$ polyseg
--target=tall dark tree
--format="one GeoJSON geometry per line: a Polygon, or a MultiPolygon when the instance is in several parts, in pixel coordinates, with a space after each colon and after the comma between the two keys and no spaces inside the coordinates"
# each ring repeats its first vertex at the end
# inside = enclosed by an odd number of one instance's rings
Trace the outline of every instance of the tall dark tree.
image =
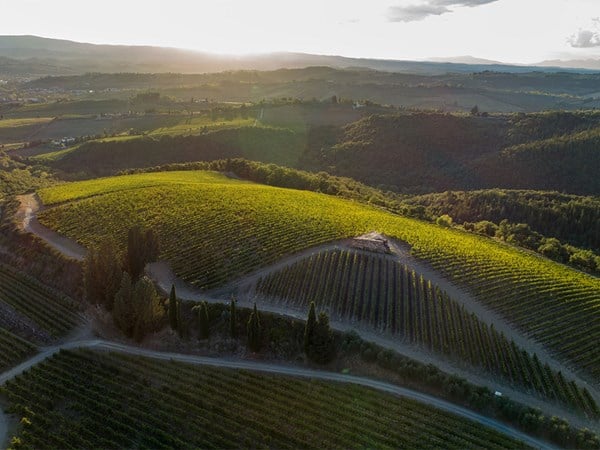
{"type": "Polygon", "coordinates": [[[127,251],[125,259],[125,266],[133,281],[139,279],[143,272],[146,262],[146,253],[147,253],[144,236],[141,226],[137,225],[129,229],[128,234],[127,247],[127,251]]]}
{"type": "Polygon", "coordinates": [[[145,247],[145,263],[154,262],[158,260],[160,252],[160,247],[158,237],[154,231],[155,230],[151,229],[146,230],[145,235],[144,243],[145,247]]]}
{"type": "Polygon", "coordinates": [[[304,342],[305,352],[308,358],[313,361],[320,364],[324,364],[330,361],[335,354],[334,339],[329,323],[329,318],[325,312],[320,313],[317,320],[315,316],[315,306],[313,301],[311,305],[305,328],[304,342]]]}
{"type": "Polygon", "coordinates": [[[232,297],[230,305],[230,334],[231,338],[236,339],[237,337],[237,317],[236,304],[236,300],[232,297]]]}
{"type": "Polygon", "coordinates": [[[261,325],[258,310],[255,302],[253,311],[251,314],[247,324],[247,330],[248,348],[253,352],[257,352],[261,349],[262,339],[261,325]]]}
{"type": "Polygon", "coordinates": [[[157,293],[153,284],[147,277],[141,277],[135,284],[133,294],[133,301],[135,316],[135,320],[133,332],[133,336],[139,343],[147,333],[157,330],[161,319],[164,314],[164,310],[160,302],[160,298],[157,293]]]}
{"type": "Polygon", "coordinates": [[[97,262],[98,258],[96,248],[90,248],[87,253],[84,262],[84,268],[83,272],[85,297],[86,301],[92,304],[99,304],[103,296],[102,293],[102,286],[101,286],[97,271],[97,262]]]}
{"type": "Polygon", "coordinates": [[[131,276],[133,280],[139,279],[142,275],[145,267],[147,263],[156,261],[159,256],[159,243],[158,238],[152,229],[149,229],[144,232],[140,225],[136,225],[128,230],[127,251],[125,258],[125,267],[131,276]]]}
{"type": "Polygon", "coordinates": [[[316,316],[315,305],[314,301],[310,303],[310,308],[305,327],[304,338],[304,350],[307,355],[309,354],[311,344],[313,337],[316,324],[316,316]]]}
{"type": "Polygon", "coordinates": [[[115,296],[113,311],[113,320],[116,326],[127,336],[131,336],[133,332],[133,328],[135,321],[135,311],[133,301],[133,288],[131,279],[128,273],[124,272],[121,278],[120,288],[115,296]]]}
{"type": "Polygon", "coordinates": [[[330,362],[335,355],[334,340],[333,334],[329,322],[329,318],[325,312],[320,312],[314,331],[312,342],[310,356],[313,361],[322,364],[330,362]]]}
{"type": "Polygon", "coordinates": [[[119,261],[116,245],[112,239],[106,239],[100,245],[98,249],[90,249],[84,261],[84,282],[85,296],[86,300],[92,304],[100,304],[106,307],[107,310],[112,310],[115,294],[119,290],[122,272],[119,261]]]}
{"type": "Polygon", "coordinates": [[[169,297],[168,313],[169,319],[169,323],[172,330],[177,331],[179,327],[178,324],[178,301],[174,284],[172,285],[169,297]]]}
{"type": "Polygon", "coordinates": [[[97,268],[103,288],[102,291],[102,302],[108,311],[112,310],[116,292],[119,291],[122,274],[122,269],[119,260],[116,244],[113,239],[107,239],[101,243],[97,256],[97,268]]]}
{"type": "Polygon", "coordinates": [[[177,332],[180,338],[183,338],[185,330],[184,325],[182,318],[182,309],[181,300],[177,299],[176,304],[177,329],[177,332]]]}
{"type": "Polygon", "coordinates": [[[202,302],[196,309],[198,316],[199,330],[198,339],[203,340],[208,339],[210,335],[210,329],[208,307],[208,302],[202,302]]]}

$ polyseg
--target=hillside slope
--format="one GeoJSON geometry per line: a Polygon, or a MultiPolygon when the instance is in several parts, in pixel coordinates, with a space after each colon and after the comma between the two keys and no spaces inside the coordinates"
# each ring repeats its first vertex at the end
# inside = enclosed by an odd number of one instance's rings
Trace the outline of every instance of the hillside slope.
{"type": "Polygon", "coordinates": [[[375,230],[405,242],[412,248],[412,253],[470,291],[481,301],[582,369],[597,377],[600,372],[600,355],[594,341],[600,337],[600,280],[540,257],[482,237],[390,214],[365,205],[316,193],[271,187],[229,179],[221,175],[202,172],[165,172],[117,177],[66,184],[39,191],[45,204],[67,202],[42,212],[39,218],[42,223],[88,246],[97,244],[104,236],[112,235],[123,245],[129,227],[138,223],[155,228],[161,238],[164,258],[170,262],[177,274],[200,287],[214,287],[259,267],[273,263],[283,256],[320,243],[363,234],[375,230]]]}

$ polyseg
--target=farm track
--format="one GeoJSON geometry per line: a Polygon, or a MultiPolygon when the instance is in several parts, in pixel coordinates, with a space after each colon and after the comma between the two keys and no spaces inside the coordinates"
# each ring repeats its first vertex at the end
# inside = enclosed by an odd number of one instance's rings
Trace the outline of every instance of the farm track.
{"type": "MultiPolygon", "coordinates": [[[[115,352],[167,361],[176,361],[196,365],[243,370],[255,371],[294,377],[309,378],[338,383],[354,384],[370,388],[396,396],[410,399],[476,422],[521,441],[535,448],[546,449],[555,448],[550,445],[512,428],[502,423],[440,399],[412,390],[376,380],[333,372],[301,368],[277,364],[219,358],[202,357],[198,356],[154,351],[97,339],[91,340],[76,340],[57,346],[49,347],[34,357],[11,370],[0,375],[0,385],[29,369],[34,365],[62,350],[89,349],[115,352]]],[[[2,431],[2,421],[6,426],[6,418],[0,413],[0,443],[4,443],[6,436],[6,427],[2,431]]]]}
{"type": "Polygon", "coordinates": [[[28,194],[26,195],[16,196],[20,203],[19,209],[17,213],[17,219],[22,230],[33,234],[37,236],[64,255],[75,260],[81,261],[85,258],[86,249],[82,246],[70,239],[62,236],[58,233],[40,224],[37,218],[37,213],[40,209],[40,202],[36,194],[28,194]]]}
{"type": "MultiPolygon", "coordinates": [[[[331,324],[332,328],[341,331],[355,330],[363,339],[398,352],[423,363],[436,365],[443,371],[456,374],[478,385],[486,386],[492,390],[499,390],[518,402],[542,409],[545,413],[565,417],[574,425],[589,428],[600,432],[600,424],[591,422],[555,404],[543,400],[533,395],[512,388],[473,371],[459,366],[448,359],[429,352],[417,346],[406,344],[401,341],[377,333],[373,330],[352,323],[335,321],[332,317],[331,324]]],[[[168,293],[172,284],[176,286],[178,295],[182,300],[193,301],[205,300],[214,303],[222,303],[228,300],[228,294],[236,290],[239,307],[252,307],[256,299],[252,288],[258,279],[281,269],[317,252],[348,247],[351,239],[346,239],[311,248],[287,257],[270,266],[258,270],[221,288],[207,292],[197,289],[175,276],[167,263],[163,261],[147,265],[147,273],[164,292],[168,293]]],[[[424,262],[411,255],[404,244],[390,241],[393,254],[389,257],[409,266],[438,285],[454,299],[464,304],[466,309],[477,314],[482,320],[493,324],[499,330],[514,339],[516,343],[531,353],[536,353],[553,368],[561,371],[582,386],[586,387],[596,401],[600,403],[600,395],[596,387],[585,381],[573,371],[554,359],[543,347],[522,335],[499,316],[481,304],[473,297],[443,277],[424,262]]],[[[84,259],[86,249],[76,243],[41,225],[37,220],[37,214],[41,206],[37,196],[31,194],[18,197],[21,202],[18,219],[22,224],[23,229],[40,237],[51,246],[66,256],[79,260],[84,259]]],[[[260,310],[302,320],[306,317],[307,311],[286,307],[279,307],[259,300],[260,310]]]]}

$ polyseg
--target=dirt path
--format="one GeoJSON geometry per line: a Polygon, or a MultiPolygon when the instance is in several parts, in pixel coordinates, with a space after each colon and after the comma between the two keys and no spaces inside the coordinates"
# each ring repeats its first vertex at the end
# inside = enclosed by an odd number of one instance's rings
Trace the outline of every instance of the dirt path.
{"type": "Polygon", "coordinates": [[[17,214],[17,218],[23,230],[36,235],[67,257],[80,261],[84,259],[86,252],[85,248],[72,240],[63,236],[48,228],[40,224],[37,218],[37,213],[40,209],[41,204],[36,194],[19,195],[17,198],[20,202],[20,206],[17,214]]]}
{"type": "MultiPolygon", "coordinates": [[[[546,449],[555,448],[547,443],[534,438],[500,422],[449,402],[413,390],[388,383],[367,378],[325,371],[308,369],[286,365],[264,363],[260,362],[206,357],[154,351],[101,340],[84,340],[71,342],[58,346],[49,348],[15,368],[0,375],[0,385],[22,373],[41,361],[57,353],[61,350],[84,348],[122,353],[169,361],[177,361],[195,365],[256,371],[287,376],[315,379],[333,382],[359,385],[400,397],[411,399],[438,409],[473,421],[511,437],[535,448],[546,449]]],[[[2,423],[6,424],[6,418],[0,410],[0,444],[6,440],[6,427],[2,428],[2,423]]]]}

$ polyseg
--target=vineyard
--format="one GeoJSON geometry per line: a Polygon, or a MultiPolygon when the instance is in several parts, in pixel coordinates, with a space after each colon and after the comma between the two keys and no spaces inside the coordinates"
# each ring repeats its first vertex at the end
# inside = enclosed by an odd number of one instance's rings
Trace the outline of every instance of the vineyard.
{"type": "Polygon", "coordinates": [[[64,335],[74,327],[79,321],[73,301],[60,295],[36,281],[11,269],[4,265],[0,264],[0,301],[10,306],[19,313],[33,321],[38,328],[57,338],[64,335]]]}
{"type": "Polygon", "coordinates": [[[161,239],[164,257],[178,275],[199,287],[212,288],[256,269],[273,263],[284,256],[318,244],[358,235],[375,230],[411,245],[413,255],[426,261],[531,336],[596,379],[600,376],[600,349],[596,344],[600,339],[600,280],[538,256],[486,238],[390,214],[366,205],[321,194],[277,188],[232,180],[222,175],[192,171],[133,175],[66,184],[41,190],[39,195],[46,204],[69,202],[43,211],[39,217],[42,223],[87,246],[95,245],[108,233],[124,244],[128,227],[138,223],[155,228],[161,239]]]}
{"type": "Polygon", "coordinates": [[[536,355],[532,356],[482,321],[423,278],[407,267],[388,257],[351,250],[335,250],[316,253],[258,281],[256,293],[283,305],[308,310],[309,302],[314,301],[319,309],[326,310],[333,319],[360,323],[439,353],[449,355],[502,377],[513,384],[525,387],[547,398],[554,399],[594,416],[600,415],[600,411],[588,391],[565,379],[561,373],[551,370],[547,364],[542,364],[536,355]]]}
{"type": "Polygon", "coordinates": [[[27,341],[16,336],[4,329],[0,327],[0,372],[1,372],[19,363],[36,352],[36,347],[27,341]]]}
{"type": "Polygon", "coordinates": [[[13,440],[20,444],[19,448],[106,448],[232,448],[249,447],[296,448],[523,448],[523,445],[482,426],[409,400],[390,396],[363,387],[213,368],[203,368],[172,362],[159,362],[139,357],[81,351],[64,351],[5,384],[2,393],[11,412],[21,419],[21,426],[13,440]]]}

